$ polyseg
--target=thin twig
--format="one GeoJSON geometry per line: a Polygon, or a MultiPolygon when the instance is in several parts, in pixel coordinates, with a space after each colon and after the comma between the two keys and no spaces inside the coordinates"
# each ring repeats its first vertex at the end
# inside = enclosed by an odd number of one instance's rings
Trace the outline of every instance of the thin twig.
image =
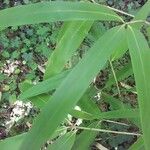
{"type": "Polygon", "coordinates": [[[110,66],[115,80],[118,92],[119,97],[121,98],[121,94],[120,89],[118,83],[118,82],[115,71],[114,70],[111,60],[109,59],[110,66]]]}
{"type": "MultiPolygon", "coordinates": [[[[135,16],[131,14],[125,12],[117,9],[115,8],[109,7],[111,6],[105,6],[112,10],[116,12],[120,13],[127,16],[134,18],[135,16]]],[[[92,2],[99,5],[100,4],[94,1],[96,0],[91,0],[91,2],[92,2]]]]}
{"type": "Polygon", "coordinates": [[[144,24],[150,25],[150,22],[149,22],[145,20],[134,20],[136,21],[131,21],[126,24],[128,24],[141,23],[146,23],[144,24]]]}
{"type": "Polygon", "coordinates": [[[107,6],[108,8],[114,11],[122,14],[133,18],[136,16],[133,15],[120,10],[107,6]]]}
{"type": "Polygon", "coordinates": [[[131,133],[127,132],[115,131],[102,129],[92,128],[82,127],[78,126],[74,128],[76,129],[80,129],[94,131],[101,132],[110,133],[117,134],[128,135],[141,136],[141,134],[137,133],[131,133]]]}
{"type": "Polygon", "coordinates": [[[107,148],[100,144],[101,143],[96,142],[95,146],[100,150],[109,150],[107,148]]]}
{"type": "Polygon", "coordinates": [[[112,123],[125,126],[130,126],[127,124],[115,121],[109,120],[102,119],[104,120],[101,120],[109,123],[112,123]]]}
{"type": "Polygon", "coordinates": [[[63,126],[65,127],[55,130],[58,132],[65,130],[70,129],[70,127],[67,127],[63,126]]]}

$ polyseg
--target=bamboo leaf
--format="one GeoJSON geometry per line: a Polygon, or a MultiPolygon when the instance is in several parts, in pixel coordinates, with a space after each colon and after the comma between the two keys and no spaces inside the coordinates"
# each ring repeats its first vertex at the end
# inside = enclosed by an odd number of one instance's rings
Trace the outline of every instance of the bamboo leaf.
{"type": "Polygon", "coordinates": [[[89,113],[91,114],[96,114],[94,115],[99,114],[101,113],[99,112],[101,112],[99,107],[98,106],[94,101],[94,97],[97,93],[97,91],[92,85],[91,87],[87,89],[87,90],[84,94],[80,99],[77,105],[84,111],[89,113]]]}
{"type": "Polygon", "coordinates": [[[92,40],[93,41],[99,40],[98,39],[99,37],[103,35],[106,31],[106,28],[103,24],[103,23],[96,21],[95,21],[92,26],[88,36],[88,38],[92,40]]]}
{"type": "Polygon", "coordinates": [[[137,109],[121,109],[117,110],[105,112],[103,112],[98,116],[97,117],[97,118],[102,119],[110,119],[125,118],[138,118],[139,116],[139,110],[137,109]]]}
{"type": "MultiPolygon", "coordinates": [[[[20,147],[23,141],[27,135],[29,133],[25,133],[15,136],[7,138],[3,140],[0,140],[0,148],[3,150],[11,150],[9,149],[16,150],[20,150],[20,147]]],[[[65,131],[67,130],[63,127],[58,127],[58,128],[51,137],[51,138],[48,139],[51,140],[57,137],[65,131]]]]}
{"type": "Polygon", "coordinates": [[[81,111],[73,109],[70,113],[71,115],[77,118],[83,119],[86,120],[92,120],[97,118],[94,116],[94,115],[84,111],[81,111]]]}
{"type": "MultiPolygon", "coordinates": [[[[113,61],[118,59],[122,57],[124,53],[128,50],[128,47],[126,42],[125,42],[121,45],[120,46],[119,48],[118,46],[118,50],[117,48],[111,56],[111,60],[113,61]]],[[[125,41],[125,39],[123,40],[125,41]]],[[[125,38],[125,37],[124,36],[124,38],[125,38]]]]}
{"type": "Polygon", "coordinates": [[[112,53],[114,49],[119,48],[117,47],[125,41],[122,41],[122,37],[124,36],[124,31],[122,27],[118,26],[118,27],[112,29],[105,33],[93,46],[88,52],[85,56],[73,69],[57,89],[56,91],[51,98],[52,99],[46,103],[48,104],[44,107],[34,123],[34,124],[28,135],[24,141],[21,147],[22,150],[24,150],[29,149],[27,150],[39,149],[41,146],[53,133],[59,125],[64,119],[68,113],[75,105],[84,93],[88,87],[90,83],[99,71],[101,69],[102,69],[105,64],[112,53]],[[66,87],[70,87],[68,88],[66,90],[66,87]],[[101,45],[100,47],[98,46],[101,45]]]}
{"type": "MultiPolygon", "coordinates": [[[[21,90],[21,93],[25,93],[25,97],[23,97],[23,100],[20,94],[19,99],[26,101],[30,101],[36,106],[39,108],[42,108],[46,103],[49,99],[50,98],[50,94],[44,93],[45,94],[41,94],[41,90],[38,88],[35,87],[37,86],[33,86],[32,82],[27,80],[26,80],[19,85],[19,89],[21,90]],[[32,90],[35,91],[35,89],[40,93],[36,94],[39,96],[34,96],[34,93],[32,96],[31,92],[32,94],[32,90]]],[[[38,87],[40,83],[39,81],[38,85],[38,87]]],[[[46,84],[45,86],[47,86],[46,84]]]]}
{"type": "Polygon", "coordinates": [[[41,82],[37,83],[38,84],[31,86],[30,84],[30,88],[29,88],[22,90],[22,92],[19,97],[20,99],[25,100],[29,99],[30,98],[41,94],[46,93],[52,90],[57,88],[62,81],[68,74],[70,71],[71,70],[66,70],[68,71],[65,71],[55,76],[41,82]]]}
{"type": "Polygon", "coordinates": [[[32,24],[46,22],[64,21],[79,20],[105,20],[122,21],[122,19],[115,13],[105,6],[90,3],[82,2],[41,2],[43,3],[39,3],[22,6],[17,6],[13,8],[11,8],[5,9],[0,11],[0,20],[1,20],[0,24],[0,28],[5,28],[11,26],[16,26],[28,24],[32,24]]]}
{"type": "Polygon", "coordinates": [[[10,149],[15,150],[19,150],[20,145],[21,147],[22,142],[24,139],[26,135],[27,134],[22,134],[12,137],[4,139],[6,140],[1,140],[0,142],[0,146],[1,150],[9,150],[10,149]]]}
{"type": "Polygon", "coordinates": [[[148,0],[140,10],[136,15],[134,19],[132,20],[145,20],[150,12],[150,1],[148,0]]]}
{"type": "MultiPolygon", "coordinates": [[[[132,66],[131,63],[126,64],[121,70],[114,72],[116,73],[117,81],[120,81],[133,74],[132,66]]],[[[108,82],[107,80],[106,84],[104,88],[110,87],[111,86],[116,83],[113,75],[111,74],[109,77],[108,82]]]]}
{"type": "Polygon", "coordinates": [[[86,112],[76,110],[72,110],[70,114],[75,117],[77,118],[86,119],[84,120],[89,120],[100,119],[98,120],[105,119],[111,119],[126,118],[139,118],[139,109],[121,109],[117,110],[114,110],[106,112],[102,112],[98,115],[97,113],[97,115],[88,113],[86,112]]]}
{"type": "Polygon", "coordinates": [[[130,150],[144,150],[145,149],[144,146],[144,142],[142,137],[139,137],[135,143],[133,144],[132,145],[129,149],[130,150]]]}
{"type": "Polygon", "coordinates": [[[102,101],[103,100],[108,103],[110,104],[110,108],[111,110],[115,110],[124,108],[124,105],[122,101],[113,97],[114,96],[110,96],[110,95],[103,92],[101,94],[102,101]]]}
{"type": "MultiPolygon", "coordinates": [[[[126,109],[130,109],[131,107],[129,105],[125,104],[119,99],[117,99],[103,92],[102,91],[102,95],[101,96],[104,101],[110,104],[110,108],[111,110],[126,109]]],[[[140,123],[140,119],[138,118],[130,118],[131,121],[140,128],[141,127],[140,123]]]]}
{"type": "Polygon", "coordinates": [[[67,134],[63,135],[57,139],[54,143],[48,146],[47,150],[71,150],[72,147],[74,143],[75,139],[75,134],[76,136],[75,132],[68,132],[70,133],[65,133],[67,134]]]}
{"type": "Polygon", "coordinates": [[[72,22],[66,23],[70,25],[68,25],[65,24],[62,30],[64,30],[60,33],[63,34],[63,35],[57,44],[57,45],[54,51],[50,57],[46,66],[46,70],[44,76],[45,79],[49,79],[48,78],[53,76],[61,72],[65,65],[69,59],[78,48],[84,39],[91,27],[93,23],[94,22],[86,21],[75,21],[77,22],[72,22]],[[67,29],[66,27],[67,26],[67,29]]]}
{"type": "Polygon", "coordinates": [[[32,97],[31,97],[27,100],[30,100],[36,107],[40,108],[40,109],[44,107],[50,98],[50,95],[48,94],[40,94],[40,95],[32,97]]]}
{"type": "MultiPolygon", "coordinates": [[[[94,132],[89,130],[85,130],[83,131],[77,136],[74,144],[72,150],[86,150],[90,149],[90,147],[93,142],[95,138],[98,133],[96,132],[94,132]]],[[[95,122],[91,123],[88,127],[89,128],[97,127],[101,126],[99,124],[99,122],[95,122]]]]}
{"type": "Polygon", "coordinates": [[[150,0],[148,0],[144,5],[139,11],[136,15],[134,19],[131,21],[136,21],[134,22],[136,23],[132,24],[132,28],[133,27],[138,29],[141,28],[144,22],[144,20],[146,20],[146,17],[147,19],[149,12],[150,14],[150,0]],[[142,24],[142,22],[140,23],[141,22],[137,23],[135,22],[139,20],[142,20],[143,22],[142,24]]]}
{"type": "Polygon", "coordinates": [[[150,141],[149,143],[150,135],[150,126],[149,128],[150,122],[149,118],[150,110],[150,100],[149,102],[150,94],[150,83],[149,79],[150,75],[150,62],[149,64],[150,56],[150,49],[148,46],[147,42],[141,32],[137,30],[129,26],[128,25],[127,32],[127,39],[129,47],[129,52],[130,52],[133,69],[134,74],[136,83],[136,87],[138,95],[138,100],[140,111],[141,122],[143,134],[143,137],[146,150],[148,150],[150,146],[150,141]]]}

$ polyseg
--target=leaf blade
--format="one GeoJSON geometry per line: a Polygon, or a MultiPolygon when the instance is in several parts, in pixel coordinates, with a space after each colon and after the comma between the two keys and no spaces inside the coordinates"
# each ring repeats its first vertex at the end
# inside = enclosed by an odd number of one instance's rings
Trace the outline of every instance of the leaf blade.
{"type": "Polygon", "coordinates": [[[63,72],[59,74],[57,74],[57,75],[46,80],[38,83],[35,85],[34,85],[21,93],[19,97],[19,98],[23,100],[39,95],[50,91],[57,88],[62,81],[68,74],[71,71],[69,70],[63,72]]]}
{"type": "MultiPolygon", "coordinates": [[[[89,149],[95,138],[98,133],[96,132],[91,131],[87,130],[82,131],[78,136],[77,136],[74,144],[72,150],[77,150],[75,149],[81,150],[85,150],[89,149]]],[[[97,127],[101,126],[99,124],[99,122],[94,122],[92,123],[87,127],[91,128],[95,127],[99,126],[97,127]]]]}
{"type": "Polygon", "coordinates": [[[1,22],[0,24],[0,28],[5,28],[11,26],[16,26],[28,24],[32,24],[46,22],[62,21],[79,20],[111,20],[122,21],[122,19],[112,11],[106,7],[104,6],[90,3],[86,3],[82,2],[83,3],[73,2],[42,2],[44,3],[39,3],[22,6],[18,6],[0,11],[0,18],[1,22]]]}
{"type": "Polygon", "coordinates": [[[122,27],[119,26],[110,30],[101,37],[93,46],[85,56],[73,69],[61,84],[54,94],[51,98],[51,99],[47,104],[42,110],[38,117],[37,117],[35,122],[27,137],[24,141],[21,147],[22,150],[38,149],[45,142],[49,136],[53,134],[57,127],[60,123],[66,116],[68,112],[72,109],[83,94],[86,90],[90,83],[99,71],[99,69],[102,69],[105,64],[113,51],[116,48],[122,44],[122,36],[124,36],[124,31],[122,27]],[[87,67],[86,67],[88,62],[90,62],[87,69],[87,67]],[[66,86],[69,87],[66,92],[66,86]],[[99,45],[101,45],[101,47],[99,50],[99,45]],[[114,42],[114,39],[116,41],[118,42],[114,42]],[[110,47],[109,44],[113,46],[110,47]],[[82,70],[82,75],[81,73],[82,70]],[[37,135],[38,132],[38,137],[37,135]]]}
{"type": "Polygon", "coordinates": [[[73,132],[68,132],[70,133],[65,133],[67,134],[63,135],[60,137],[55,141],[54,142],[54,143],[48,146],[47,150],[63,150],[61,149],[66,150],[71,150],[71,149],[73,145],[75,140],[75,135],[77,135],[73,132]]]}
{"type": "Polygon", "coordinates": [[[57,44],[57,45],[54,51],[48,60],[46,67],[46,70],[44,75],[44,79],[48,79],[48,78],[53,76],[61,72],[64,67],[64,66],[76,50],[77,50],[81,43],[84,39],[91,27],[93,23],[92,21],[76,21],[67,23],[68,25],[65,24],[64,26],[67,26],[67,29],[63,31],[63,34],[61,38],[57,44]]]}
{"type": "Polygon", "coordinates": [[[150,137],[150,130],[149,126],[150,122],[149,123],[150,105],[149,99],[150,95],[149,93],[150,89],[150,85],[149,78],[150,72],[148,68],[150,68],[150,64],[148,63],[150,59],[150,49],[148,46],[147,42],[141,32],[129,26],[127,30],[127,39],[129,47],[129,50],[131,58],[133,69],[134,74],[136,83],[136,87],[138,95],[138,100],[140,111],[141,122],[145,147],[148,150],[150,146],[149,140],[148,140],[150,137]]]}

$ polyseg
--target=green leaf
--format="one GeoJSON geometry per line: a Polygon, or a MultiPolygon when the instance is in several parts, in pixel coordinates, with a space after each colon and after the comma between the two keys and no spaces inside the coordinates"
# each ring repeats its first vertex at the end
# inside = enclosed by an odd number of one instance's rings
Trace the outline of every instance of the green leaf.
{"type": "Polygon", "coordinates": [[[56,142],[55,140],[54,143],[48,146],[47,150],[71,150],[72,147],[74,143],[75,139],[75,134],[76,136],[75,132],[68,132],[70,133],[65,133],[67,134],[63,135],[57,139],[56,138],[56,142]]]}
{"type": "Polygon", "coordinates": [[[62,81],[68,74],[70,71],[71,70],[66,70],[68,71],[65,71],[57,75],[46,80],[42,82],[37,83],[37,85],[35,85],[25,90],[24,92],[24,89],[19,97],[20,99],[25,100],[29,99],[30,98],[41,94],[46,93],[52,90],[57,88],[62,81]]]}
{"type": "Polygon", "coordinates": [[[4,140],[0,141],[0,146],[1,150],[9,150],[10,149],[15,150],[19,150],[19,148],[22,143],[22,142],[24,139],[26,135],[27,134],[21,134],[16,136],[8,138],[7,138],[4,140]]]}
{"type": "Polygon", "coordinates": [[[84,94],[80,99],[77,105],[84,111],[85,111],[91,114],[96,114],[94,115],[99,114],[101,113],[99,112],[101,112],[99,107],[98,106],[94,101],[94,97],[97,93],[97,91],[92,85],[91,87],[87,89],[87,90],[84,94]]]}
{"type": "MultiPolygon", "coordinates": [[[[114,53],[111,55],[111,61],[113,61],[122,57],[124,53],[128,50],[128,47],[126,42],[125,42],[121,45],[119,45],[121,46],[117,48],[119,49],[115,49],[114,53]]],[[[124,36],[124,42],[126,40],[124,36]]]]}
{"type": "MultiPolygon", "coordinates": [[[[23,81],[25,82],[20,83],[19,88],[21,91],[22,94],[23,92],[23,99],[20,94],[19,98],[20,100],[29,101],[30,101],[36,106],[39,108],[42,108],[46,103],[49,99],[50,97],[50,95],[46,93],[45,94],[41,94],[40,92],[42,91],[38,88],[35,87],[37,86],[33,86],[32,82],[28,80],[23,81]],[[37,95],[39,96],[32,95],[32,93],[31,95],[32,91],[36,91],[36,89],[39,93],[37,95]]],[[[41,83],[38,83],[38,87],[39,85],[41,83]]],[[[59,76],[58,74],[57,76],[59,76]]]]}
{"type": "Polygon", "coordinates": [[[117,110],[105,112],[103,112],[98,116],[97,117],[97,118],[102,119],[110,119],[125,118],[138,118],[139,116],[139,110],[137,109],[121,109],[117,110]]]}
{"type": "Polygon", "coordinates": [[[81,21],[66,21],[64,22],[63,23],[63,24],[60,29],[56,37],[56,43],[58,43],[64,35],[66,31],[67,31],[71,24],[72,26],[73,22],[75,24],[79,22],[83,22],[81,21]]]}
{"type": "MultiPolygon", "coordinates": [[[[126,109],[130,109],[131,107],[129,105],[125,104],[119,99],[117,99],[103,92],[102,93],[101,98],[106,102],[110,104],[110,108],[111,110],[126,109]]],[[[129,121],[130,119],[133,123],[139,127],[141,127],[140,123],[140,119],[138,118],[129,118],[129,121]]]]}
{"type": "Polygon", "coordinates": [[[103,23],[96,21],[95,21],[92,26],[89,34],[88,37],[90,39],[93,41],[95,41],[106,32],[106,28],[103,24],[103,23]]]}
{"type": "MultiPolygon", "coordinates": [[[[90,147],[93,143],[95,138],[98,133],[99,132],[94,132],[89,130],[85,130],[83,131],[77,136],[74,144],[72,150],[87,150],[91,149],[90,147]]],[[[95,122],[91,123],[88,127],[89,128],[97,127],[101,126],[99,124],[99,122],[95,122]]]]}
{"type": "Polygon", "coordinates": [[[101,96],[102,100],[110,104],[110,108],[111,110],[115,110],[124,108],[124,105],[122,101],[113,97],[114,96],[111,96],[103,92],[102,91],[101,96]]]}
{"type": "Polygon", "coordinates": [[[81,110],[81,111],[73,109],[70,113],[70,115],[74,116],[73,117],[82,119],[87,120],[92,120],[97,118],[94,116],[94,115],[87,112],[81,110]]]}
{"type": "MultiPolygon", "coordinates": [[[[20,150],[20,146],[27,135],[29,133],[25,133],[15,136],[7,138],[3,140],[0,140],[0,148],[3,150],[11,150],[9,149],[16,150],[20,150]]],[[[67,130],[63,127],[58,127],[58,128],[51,137],[51,138],[48,139],[51,140],[57,137],[62,133],[67,130]]]]}
{"type": "Polygon", "coordinates": [[[100,112],[99,114],[97,113],[98,114],[89,113],[82,111],[73,110],[71,111],[71,115],[72,115],[78,118],[78,117],[82,119],[90,120],[97,119],[110,119],[125,118],[139,118],[139,109],[134,109],[128,108],[122,109],[120,108],[116,110],[112,110],[107,112],[100,112]]]}
{"type": "MultiPolygon", "coordinates": [[[[132,66],[131,63],[127,63],[129,64],[124,65],[122,69],[121,67],[121,70],[114,72],[116,73],[117,81],[120,81],[124,79],[133,74],[132,66]]],[[[107,80],[106,84],[104,88],[110,87],[111,86],[116,83],[113,75],[111,74],[109,77],[108,82],[107,80]]]]}
{"type": "Polygon", "coordinates": [[[30,99],[27,100],[29,100],[36,106],[41,109],[42,108],[43,108],[50,98],[50,95],[46,94],[40,94],[40,95],[28,98],[30,99]]]}
{"type": "Polygon", "coordinates": [[[148,0],[140,10],[136,15],[134,19],[135,20],[145,20],[150,12],[150,1],[148,0]]]}
{"type": "MultiPolygon", "coordinates": [[[[57,44],[57,45],[54,51],[50,57],[46,66],[46,70],[44,76],[45,80],[46,79],[55,75],[61,72],[65,65],[69,59],[77,49],[80,45],[84,39],[93,23],[94,22],[86,21],[78,21],[74,22],[67,22],[68,25],[65,24],[62,30],[64,32],[62,36],[57,44]],[[65,28],[66,30],[63,29],[65,28]],[[67,25],[67,29],[66,27],[67,25]]],[[[62,35],[62,32],[61,33],[62,35]]]]}
{"type": "Polygon", "coordinates": [[[133,144],[132,145],[129,149],[130,150],[144,150],[145,149],[144,146],[144,142],[142,137],[139,137],[135,143],[133,144]]]}
{"type": "MultiPolygon", "coordinates": [[[[148,16],[150,12],[150,0],[148,0],[136,15],[134,19],[131,21],[144,20],[142,21],[146,20],[146,19],[148,16]]],[[[132,27],[133,27],[138,29],[142,27],[142,24],[145,22],[141,23],[136,23],[136,21],[133,25],[132,23],[132,27]]]]}
{"type": "Polygon", "coordinates": [[[103,119],[111,119],[126,118],[139,118],[139,109],[120,109],[118,110],[114,110],[106,112],[102,112],[98,115],[97,113],[97,115],[88,113],[86,112],[76,110],[72,110],[70,114],[75,117],[78,118],[84,119],[87,120],[100,119],[98,120],[103,119]]]}
{"type": "Polygon", "coordinates": [[[114,52],[111,57],[111,61],[113,61],[119,59],[119,58],[123,57],[123,56],[126,52],[128,50],[127,47],[126,42],[124,42],[123,45],[114,52]]]}
{"type": "Polygon", "coordinates": [[[133,70],[135,78],[136,83],[136,87],[138,95],[138,100],[140,111],[141,122],[143,134],[143,137],[146,150],[148,150],[150,146],[150,141],[149,143],[150,135],[150,126],[149,128],[150,122],[149,118],[150,110],[150,100],[149,102],[150,94],[150,68],[150,62],[149,64],[150,58],[150,49],[148,46],[147,42],[141,32],[129,26],[128,27],[126,33],[129,49],[130,54],[132,63],[133,70]]]}
{"type": "Polygon", "coordinates": [[[29,149],[27,150],[39,149],[44,142],[50,137],[59,125],[64,119],[84,93],[95,76],[96,76],[100,69],[102,69],[112,53],[114,49],[119,48],[123,41],[122,40],[123,35],[124,37],[124,32],[123,27],[118,26],[118,27],[112,29],[105,33],[93,46],[88,52],[85,56],[73,69],[57,89],[56,91],[51,98],[51,100],[47,102],[47,104],[41,111],[41,112],[34,123],[32,129],[30,130],[28,135],[24,141],[21,147],[22,150],[24,150],[29,149]]]}
{"type": "Polygon", "coordinates": [[[122,18],[121,18],[115,13],[105,6],[90,3],[82,2],[41,2],[43,3],[39,3],[21,6],[17,6],[13,8],[11,8],[5,9],[0,11],[0,21],[1,19],[0,25],[0,29],[11,26],[16,26],[28,24],[32,24],[46,22],[64,21],[79,20],[106,20],[111,21],[109,20],[118,21],[122,21],[122,18]]]}

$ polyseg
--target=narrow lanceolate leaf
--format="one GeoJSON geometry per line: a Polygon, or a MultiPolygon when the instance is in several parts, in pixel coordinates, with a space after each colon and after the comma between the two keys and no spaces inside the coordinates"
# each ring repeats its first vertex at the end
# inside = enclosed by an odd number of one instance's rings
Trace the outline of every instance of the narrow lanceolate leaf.
{"type": "MultiPolygon", "coordinates": [[[[0,149],[3,150],[12,150],[10,149],[15,150],[20,150],[20,147],[24,139],[27,135],[29,133],[25,133],[15,136],[7,138],[3,140],[0,140],[0,149]]],[[[51,140],[56,138],[61,134],[67,131],[66,130],[64,127],[58,127],[58,128],[51,137],[51,138],[48,139],[51,140]]]]}
{"type": "Polygon", "coordinates": [[[120,109],[118,110],[110,111],[101,113],[98,117],[97,115],[97,118],[102,119],[110,119],[125,118],[138,118],[139,116],[139,110],[137,109],[120,109]]]}
{"type": "Polygon", "coordinates": [[[101,111],[97,104],[94,102],[94,97],[97,93],[97,90],[92,86],[90,87],[89,87],[82,97],[80,99],[78,103],[77,104],[82,110],[91,114],[100,114],[101,111]]]}
{"type": "Polygon", "coordinates": [[[84,57],[73,69],[57,89],[56,91],[51,98],[51,100],[47,102],[47,103],[39,115],[36,119],[31,130],[30,130],[28,135],[22,144],[21,148],[20,149],[24,150],[29,149],[27,150],[39,149],[44,143],[53,133],[59,125],[65,118],[67,114],[68,114],[78,101],[84,93],[88,87],[91,82],[97,74],[99,70],[103,68],[113,51],[115,49],[123,43],[122,38],[124,35],[124,31],[123,27],[118,26],[118,27],[112,29],[105,33],[93,46],[87,53],[84,57]]]}
{"type": "Polygon", "coordinates": [[[54,143],[48,146],[47,150],[71,150],[72,147],[74,143],[75,139],[75,134],[76,136],[75,132],[68,132],[70,133],[65,133],[67,134],[63,135],[60,137],[55,141],[54,142],[54,143]]]}
{"type": "MultiPolygon", "coordinates": [[[[122,57],[124,53],[128,50],[128,47],[126,42],[125,42],[119,47],[117,47],[119,48],[115,50],[111,57],[112,62],[113,61],[122,57]]],[[[124,36],[124,38],[125,38],[125,37],[124,36]]]]}
{"type": "MultiPolygon", "coordinates": [[[[121,69],[121,70],[115,72],[116,74],[117,81],[120,81],[124,79],[133,74],[133,72],[131,62],[127,64],[122,68],[121,69]]],[[[107,80],[106,84],[104,88],[110,87],[111,86],[116,83],[114,77],[115,76],[111,74],[109,77],[108,82],[107,80]]]]}
{"type": "Polygon", "coordinates": [[[115,110],[124,108],[124,106],[123,102],[119,99],[117,99],[110,95],[103,92],[102,91],[101,96],[102,100],[105,102],[109,103],[110,107],[111,110],[115,110]]]}
{"type": "Polygon", "coordinates": [[[84,111],[81,111],[73,109],[70,113],[70,115],[76,118],[78,118],[86,120],[92,120],[97,118],[94,116],[94,115],[84,111]]]}
{"type": "MultiPolygon", "coordinates": [[[[101,96],[104,101],[110,104],[110,109],[113,110],[124,109],[122,108],[126,109],[130,109],[131,108],[130,105],[125,104],[119,99],[117,99],[103,92],[102,91],[102,95],[101,96]]],[[[140,118],[139,117],[137,118],[131,118],[129,117],[130,120],[136,125],[140,128],[141,127],[140,122],[140,118]]]]}
{"type": "Polygon", "coordinates": [[[19,148],[26,135],[27,134],[21,134],[13,137],[7,138],[4,140],[0,141],[0,149],[3,150],[9,150],[10,149],[15,150],[19,150],[19,148]]]}
{"type": "Polygon", "coordinates": [[[96,4],[81,2],[41,2],[43,3],[39,3],[22,6],[18,6],[16,7],[7,9],[0,11],[0,21],[1,19],[0,26],[2,28],[12,26],[16,26],[20,25],[31,24],[46,22],[62,21],[81,20],[105,20],[122,21],[122,19],[115,13],[108,8],[104,6],[96,4]]]}
{"type": "Polygon", "coordinates": [[[19,98],[20,99],[26,101],[30,101],[36,106],[39,108],[42,108],[50,98],[50,94],[44,93],[45,94],[40,94],[40,89],[35,89],[39,91],[39,94],[37,96],[33,96],[32,98],[32,91],[33,90],[33,92],[34,91],[32,82],[27,80],[23,82],[19,85],[19,88],[21,92],[21,93],[25,93],[25,97],[26,95],[25,99],[22,99],[20,95],[19,98]],[[29,92],[28,94],[28,90],[30,91],[29,92]],[[29,89],[33,89],[32,90],[30,90],[29,89]],[[26,93],[27,90],[27,95],[26,93]]]}
{"type": "Polygon", "coordinates": [[[26,100],[32,97],[45,93],[57,88],[62,81],[68,74],[70,71],[71,70],[66,70],[68,71],[65,71],[57,75],[46,80],[42,82],[37,83],[37,85],[34,85],[32,86],[26,90],[22,91],[21,95],[19,97],[20,99],[25,100],[26,100]]]}
{"type": "Polygon", "coordinates": [[[92,26],[89,34],[88,37],[90,40],[95,41],[106,32],[107,29],[106,28],[103,24],[104,23],[98,22],[100,21],[95,21],[92,26]]]}
{"type": "Polygon", "coordinates": [[[129,26],[127,29],[127,37],[129,48],[129,52],[130,52],[133,69],[134,74],[136,83],[136,87],[138,95],[138,99],[140,111],[141,122],[143,134],[143,137],[145,145],[146,150],[149,150],[150,144],[149,140],[150,138],[150,121],[149,117],[150,111],[150,68],[150,49],[148,46],[147,42],[141,32],[129,26]]]}
{"type": "Polygon", "coordinates": [[[100,119],[98,120],[103,119],[111,119],[126,118],[139,118],[139,109],[120,109],[118,110],[110,111],[106,112],[102,112],[98,115],[97,113],[97,115],[88,113],[86,112],[76,110],[72,110],[70,114],[75,117],[78,118],[84,119],[87,120],[100,119]]]}
{"type": "MultiPolygon", "coordinates": [[[[139,20],[144,20],[142,21],[146,20],[146,19],[148,16],[150,12],[150,0],[148,0],[145,4],[139,11],[136,15],[134,19],[132,20],[135,21],[135,22],[139,20]]],[[[142,27],[142,24],[140,23],[136,23],[131,25],[133,26],[131,27],[134,27],[138,29],[138,28],[142,27]]]]}
{"type": "Polygon", "coordinates": [[[145,149],[144,146],[144,142],[142,137],[139,137],[135,143],[128,149],[131,150],[144,150],[145,149]]]}
{"type": "MultiPolygon", "coordinates": [[[[91,149],[90,146],[92,146],[93,143],[95,138],[98,133],[99,132],[94,132],[89,130],[85,130],[83,131],[77,136],[74,144],[72,150],[87,150],[91,149]]],[[[98,127],[96,128],[100,127],[99,122],[95,122],[91,123],[88,127],[89,128],[98,127]]]]}
{"type": "Polygon", "coordinates": [[[84,39],[91,27],[93,23],[94,22],[86,21],[73,21],[75,22],[71,22],[67,23],[68,25],[65,24],[63,28],[63,29],[67,26],[66,30],[62,30],[63,34],[60,39],[54,51],[50,57],[46,66],[46,70],[44,76],[45,79],[49,79],[48,78],[53,76],[61,72],[65,65],[69,59],[77,49],[80,45],[84,39]]]}
{"type": "Polygon", "coordinates": [[[28,99],[26,100],[29,100],[37,107],[41,109],[41,108],[45,106],[47,102],[50,98],[50,95],[48,94],[40,94],[40,95],[32,97],[31,97],[28,99]]]}
{"type": "Polygon", "coordinates": [[[123,56],[128,49],[126,42],[124,42],[122,46],[120,48],[116,49],[114,53],[112,54],[111,59],[113,61],[118,59],[122,57],[123,57],[123,56]]]}
{"type": "Polygon", "coordinates": [[[136,15],[134,19],[132,20],[145,20],[148,16],[150,12],[150,0],[148,0],[140,10],[136,15]]]}

